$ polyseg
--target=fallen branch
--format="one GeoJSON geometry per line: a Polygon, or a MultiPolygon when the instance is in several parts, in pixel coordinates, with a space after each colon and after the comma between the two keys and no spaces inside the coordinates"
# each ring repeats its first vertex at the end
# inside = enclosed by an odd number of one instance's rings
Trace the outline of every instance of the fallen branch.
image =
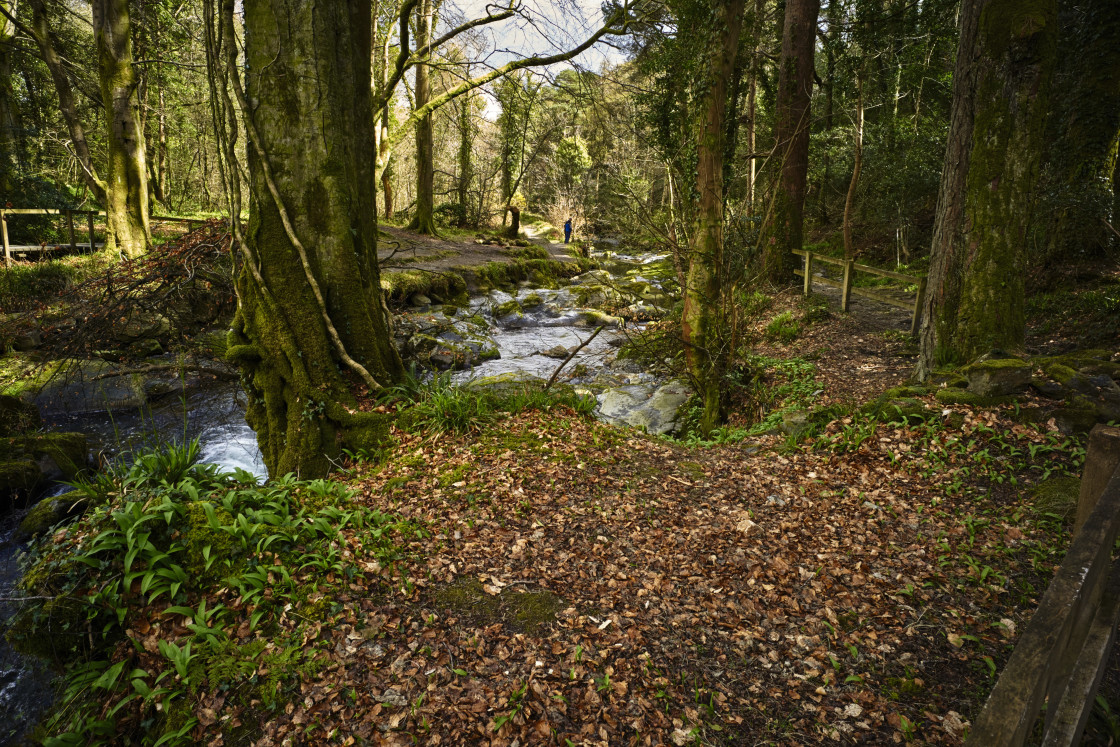
{"type": "Polygon", "coordinates": [[[599,326],[588,338],[570,352],[567,356],[553,373],[542,390],[547,391],[555,381],[562,369],[586,346],[604,329],[604,326],[599,326]]]}

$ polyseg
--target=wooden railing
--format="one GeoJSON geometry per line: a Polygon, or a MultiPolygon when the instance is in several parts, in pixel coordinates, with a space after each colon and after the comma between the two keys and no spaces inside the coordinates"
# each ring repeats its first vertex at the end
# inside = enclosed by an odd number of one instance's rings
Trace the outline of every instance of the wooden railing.
{"type": "Polygon", "coordinates": [[[877,268],[857,263],[852,260],[843,260],[821,255],[808,251],[794,250],[793,254],[804,257],[804,265],[802,270],[795,270],[795,274],[803,277],[804,281],[803,291],[805,296],[810,295],[813,281],[841,289],[841,309],[846,312],[849,310],[850,298],[854,294],[911,311],[911,334],[916,335],[919,328],[921,309],[926,287],[926,279],[877,268]],[[917,286],[916,298],[912,301],[904,301],[890,295],[859,287],[853,287],[854,272],[861,272],[902,281],[917,286]],[[842,280],[837,280],[823,276],[813,276],[813,264],[818,261],[842,268],[842,280]]]}
{"type": "MultiPolygon", "coordinates": [[[[18,254],[49,252],[61,247],[69,247],[71,251],[77,251],[81,245],[76,240],[74,217],[84,215],[86,219],[86,226],[89,248],[91,252],[96,249],[94,221],[96,217],[106,215],[104,211],[60,209],[23,208],[18,209],[6,208],[0,210],[0,237],[2,241],[6,267],[11,265],[13,251],[18,254]],[[69,242],[63,244],[37,245],[13,247],[9,243],[8,218],[12,215],[60,215],[66,218],[69,242]]],[[[201,219],[184,218],[152,215],[149,219],[155,221],[175,222],[186,223],[188,232],[192,231],[199,225],[205,222],[201,219]]]]}
{"type": "Polygon", "coordinates": [[[1042,745],[1052,747],[1079,744],[1113,645],[1120,607],[1120,561],[1112,562],[1112,554],[1120,523],[1120,428],[1096,425],[1091,433],[1081,485],[1074,539],[1061,566],[1022,635],[980,715],[975,719],[966,747],[1020,747],[1030,738],[1045,705],[1042,745]]]}

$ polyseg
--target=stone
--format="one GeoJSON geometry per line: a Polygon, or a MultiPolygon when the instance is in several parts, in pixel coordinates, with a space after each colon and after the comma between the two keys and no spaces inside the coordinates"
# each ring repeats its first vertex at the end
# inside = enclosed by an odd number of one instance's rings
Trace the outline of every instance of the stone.
{"type": "Polygon", "coordinates": [[[983,357],[963,368],[962,372],[968,381],[968,390],[982,397],[1005,396],[1022,392],[1031,382],[1031,366],[1027,361],[1012,357],[999,357],[994,353],[983,357]]]}
{"type": "Polygon", "coordinates": [[[24,402],[17,397],[8,395],[0,395],[0,436],[31,430],[38,428],[42,422],[38,410],[34,405],[24,402]]]}
{"type": "Polygon", "coordinates": [[[421,293],[413,293],[409,298],[409,304],[414,307],[425,307],[430,306],[432,302],[429,297],[421,293]]]}
{"type": "Polygon", "coordinates": [[[1038,377],[1033,377],[1031,381],[1030,386],[1043,396],[1052,399],[1064,399],[1066,395],[1067,391],[1061,384],[1048,378],[1038,377]]]}
{"type": "Polygon", "coordinates": [[[563,345],[557,345],[545,351],[542,351],[541,355],[558,360],[562,360],[567,358],[571,351],[563,345]]]}
{"type": "Polygon", "coordinates": [[[41,346],[42,342],[42,337],[41,332],[37,329],[34,329],[18,334],[11,339],[10,344],[13,349],[24,352],[33,350],[41,346]]]}
{"type": "Polygon", "coordinates": [[[650,385],[634,385],[608,390],[599,395],[599,413],[605,421],[619,425],[627,425],[637,428],[643,428],[652,435],[662,435],[671,433],[676,429],[680,407],[688,401],[692,393],[687,384],[679,381],[672,381],[652,391],[650,385]]]}
{"type": "Polygon", "coordinates": [[[59,496],[46,498],[37,503],[25,516],[21,521],[15,534],[17,541],[25,541],[45,532],[69,518],[75,517],[83,513],[89,505],[89,498],[78,491],[70,491],[59,496]]]}
{"type": "Polygon", "coordinates": [[[793,411],[782,413],[782,425],[779,427],[780,431],[788,435],[797,435],[801,433],[808,427],[810,420],[810,413],[807,411],[793,411]]]}
{"type": "Polygon", "coordinates": [[[1014,397],[1008,396],[982,396],[970,390],[952,387],[945,387],[937,390],[935,397],[938,401],[944,404],[951,404],[966,405],[978,407],[990,407],[1003,404],[1009,404],[1015,401],[1014,397]]]}
{"type": "Polygon", "coordinates": [[[164,316],[158,313],[135,310],[131,313],[125,324],[118,329],[115,336],[119,342],[128,343],[143,339],[164,337],[170,333],[172,328],[171,322],[164,316]]]}

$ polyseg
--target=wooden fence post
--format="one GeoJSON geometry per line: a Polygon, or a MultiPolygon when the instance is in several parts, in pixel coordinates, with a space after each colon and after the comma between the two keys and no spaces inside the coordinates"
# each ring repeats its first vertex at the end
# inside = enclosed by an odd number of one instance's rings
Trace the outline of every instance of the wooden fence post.
{"type": "Polygon", "coordinates": [[[88,231],[88,235],[91,253],[95,251],[94,226],[94,211],[87,211],[88,231]]]}
{"type": "Polygon", "coordinates": [[[850,300],[852,284],[852,272],[854,260],[849,259],[845,261],[843,269],[841,308],[842,312],[849,312],[850,300]]]}
{"type": "Polygon", "coordinates": [[[920,278],[918,285],[918,289],[912,317],[911,332],[911,336],[917,337],[921,319],[921,311],[924,300],[927,282],[926,278],[920,278]]]}
{"type": "Polygon", "coordinates": [[[803,295],[808,297],[811,293],[812,285],[812,271],[813,253],[809,251],[805,251],[805,258],[804,272],[803,295]]]}
{"type": "Polygon", "coordinates": [[[9,241],[7,222],[4,210],[0,210],[0,233],[2,233],[2,240],[6,267],[11,267],[11,259],[9,241]]]}
{"type": "Polygon", "coordinates": [[[1097,424],[1090,432],[1081,482],[1077,514],[1072,535],[1076,536],[1095,507],[1104,490],[1120,463],[1120,428],[1097,424]]]}
{"type": "Polygon", "coordinates": [[[66,211],[66,217],[68,230],[70,250],[75,252],[76,248],[75,231],[72,210],[68,209],[66,211]]]}

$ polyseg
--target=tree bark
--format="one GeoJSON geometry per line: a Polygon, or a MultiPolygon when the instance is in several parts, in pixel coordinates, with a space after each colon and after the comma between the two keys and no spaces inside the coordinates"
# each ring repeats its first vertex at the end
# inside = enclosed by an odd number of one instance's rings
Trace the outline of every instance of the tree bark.
{"type": "MultiPolygon", "coordinates": [[[[423,234],[436,235],[437,231],[434,220],[434,162],[433,123],[431,113],[427,113],[419,118],[416,124],[416,162],[417,174],[416,213],[409,225],[411,229],[423,234]]],[[[432,57],[429,51],[416,66],[414,86],[414,109],[421,109],[431,100],[431,90],[428,60],[432,57]]],[[[427,47],[431,41],[433,18],[433,0],[420,0],[417,10],[416,43],[418,50],[427,47]]]]}
{"type": "MultiPolygon", "coordinates": [[[[376,447],[388,433],[384,416],[362,411],[359,396],[400,379],[403,367],[390,339],[376,256],[377,228],[373,117],[370,62],[371,1],[311,4],[298,0],[247,0],[244,4],[246,81],[249,87],[240,101],[249,136],[250,220],[245,246],[248,257],[238,281],[239,307],[233,326],[230,358],[239,362],[248,398],[247,418],[256,433],[271,476],[292,472],[307,479],[327,474],[343,448],[356,450],[376,447]]],[[[226,24],[232,36],[233,0],[226,0],[226,24]]],[[[237,61],[232,51],[227,64],[236,82],[237,61]]]]}
{"type": "Polygon", "coordinates": [[[854,160],[853,171],[846,196],[842,224],[845,259],[854,259],[854,249],[852,237],[852,211],[854,199],[862,168],[863,152],[864,111],[862,71],[857,74],[857,94],[854,143],[854,160]]]}
{"type": "Polygon", "coordinates": [[[471,114],[472,96],[468,94],[459,99],[459,120],[458,124],[460,137],[458,157],[459,169],[457,188],[458,203],[461,207],[464,220],[469,222],[468,213],[469,192],[470,182],[473,177],[472,168],[472,151],[474,139],[474,123],[471,114]]]}
{"type": "Polygon", "coordinates": [[[724,419],[726,403],[723,396],[723,380],[730,354],[723,294],[724,279],[723,235],[724,221],[723,170],[725,125],[724,121],[728,97],[728,86],[736,61],[744,4],[744,0],[715,0],[713,28],[717,30],[709,43],[707,81],[702,104],[697,145],[698,156],[697,189],[698,194],[697,225],[692,237],[682,319],[682,333],[688,368],[703,403],[704,410],[699,429],[705,436],[724,419]]]}
{"type": "MultiPolygon", "coordinates": [[[[11,81],[12,75],[12,44],[16,30],[14,24],[4,15],[0,15],[0,193],[10,196],[13,186],[13,178],[17,162],[17,106],[11,81]]],[[[0,8],[14,15],[15,7],[13,0],[0,0],[0,8]]]]}
{"type": "Polygon", "coordinates": [[[83,124],[79,115],[72,87],[52,38],[44,0],[29,0],[32,11],[32,26],[28,30],[40,51],[40,55],[51,76],[59,102],[59,109],[66,126],[86,186],[99,202],[105,203],[107,185],[99,176],[93,163],[83,124]]]}
{"type": "Polygon", "coordinates": [[[1055,58],[1056,16],[1054,0],[1023,5],[1015,0],[968,0],[962,4],[960,39],[954,75],[949,139],[938,200],[931,252],[931,267],[920,332],[921,350],[916,374],[924,381],[938,365],[962,363],[993,348],[1020,350],[1025,336],[1023,258],[1043,145],[1048,81],[1055,58]]]}
{"type": "Polygon", "coordinates": [[[106,114],[106,128],[108,151],[108,178],[105,201],[109,232],[109,244],[116,247],[123,257],[136,258],[145,253],[150,245],[148,175],[145,160],[145,149],[137,97],[137,80],[133,63],[128,0],[94,0],[92,5],[95,43],[97,49],[101,92],[106,114]]]}
{"type": "Polygon", "coordinates": [[[777,131],[775,154],[781,165],[781,174],[763,250],[763,275],[774,284],[786,284],[794,279],[795,256],[790,253],[802,248],[803,217],[807,177],[810,130],[810,107],[816,27],[820,0],[787,0],[779,68],[779,78],[776,107],[777,131]]]}

